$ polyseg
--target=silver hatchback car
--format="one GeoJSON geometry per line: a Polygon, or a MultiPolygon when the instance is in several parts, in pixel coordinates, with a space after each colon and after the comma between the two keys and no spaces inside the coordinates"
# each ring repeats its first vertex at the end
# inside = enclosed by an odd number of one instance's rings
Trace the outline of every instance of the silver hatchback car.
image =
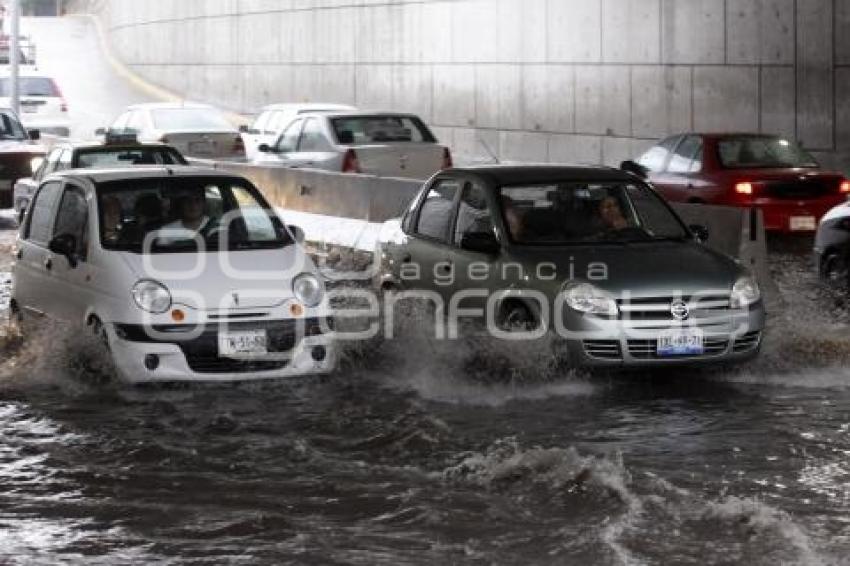
{"type": "Polygon", "coordinates": [[[470,318],[486,322],[487,330],[498,338],[524,340],[555,336],[566,346],[573,366],[633,366],[744,361],[759,354],[765,322],[765,310],[757,281],[739,262],[702,244],[708,230],[698,226],[686,226],[675,212],[649,185],[630,173],[604,168],[504,166],[446,170],[427,182],[402,219],[385,223],[379,239],[381,266],[377,283],[384,289],[405,291],[391,296],[417,297],[435,303],[449,325],[470,318]]]}

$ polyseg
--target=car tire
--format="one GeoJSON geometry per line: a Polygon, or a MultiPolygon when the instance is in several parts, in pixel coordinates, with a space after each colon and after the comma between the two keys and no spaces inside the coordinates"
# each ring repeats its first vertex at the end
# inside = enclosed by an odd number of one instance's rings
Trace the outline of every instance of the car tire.
{"type": "Polygon", "coordinates": [[[521,332],[536,329],[538,324],[535,317],[527,305],[518,301],[511,301],[503,305],[499,315],[498,323],[500,330],[507,332],[521,332]]]}
{"type": "Polygon", "coordinates": [[[847,254],[839,252],[831,252],[824,257],[821,273],[821,277],[829,284],[837,288],[850,289],[850,267],[847,254]]]}

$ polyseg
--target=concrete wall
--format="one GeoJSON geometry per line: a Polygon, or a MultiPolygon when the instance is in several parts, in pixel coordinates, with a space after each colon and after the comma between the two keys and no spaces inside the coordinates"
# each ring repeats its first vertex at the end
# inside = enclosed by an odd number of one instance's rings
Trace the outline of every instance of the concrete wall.
{"type": "Polygon", "coordinates": [[[506,160],[615,163],[636,153],[657,137],[684,130],[762,130],[799,139],[829,165],[850,166],[850,0],[142,0],[74,0],[77,9],[90,10],[101,16],[117,56],[145,78],[187,96],[247,113],[275,101],[321,100],[347,102],[368,108],[386,108],[419,112],[461,158],[487,159],[488,149],[506,160]]]}

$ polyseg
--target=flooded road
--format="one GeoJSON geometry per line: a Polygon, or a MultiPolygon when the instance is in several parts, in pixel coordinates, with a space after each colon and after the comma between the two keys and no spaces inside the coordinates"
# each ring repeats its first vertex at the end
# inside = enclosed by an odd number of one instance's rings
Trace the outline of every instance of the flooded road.
{"type": "MultiPolygon", "coordinates": [[[[139,388],[100,383],[80,357],[79,343],[52,327],[22,345],[6,342],[0,371],[0,562],[14,564],[240,563],[295,564],[732,564],[846,564],[850,553],[850,386],[848,318],[841,295],[821,288],[813,278],[805,245],[793,244],[772,254],[772,267],[787,304],[774,318],[766,352],[755,364],[730,372],[677,371],[658,375],[590,376],[563,374],[516,383],[486,380],[488,358],[481,358],[472,377],[463,347],[412,335],[369,352],[328,378],[257,384],[139,388]]],[[[513,362],[533,374],[534,356],[516,352],[513,362]]]]}

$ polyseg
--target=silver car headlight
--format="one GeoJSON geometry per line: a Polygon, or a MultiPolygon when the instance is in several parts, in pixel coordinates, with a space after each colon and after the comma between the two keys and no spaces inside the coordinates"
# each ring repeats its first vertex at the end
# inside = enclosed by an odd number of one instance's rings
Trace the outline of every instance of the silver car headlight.
{"type": "Polygon", "coordinates": [[[740,309],[748,307],[758,302],[761,298],[761,292],[758,284],[755,278],[750,275],[745,275],[738,278],[733,286],[730,301],[730,307],[733,309],[740,309]]]}
{"type": "Polygon", "coordinates": [[[314,307],[320,304],[324,296],[324,292],[323,285],[315,275],[308,273],[302,273],[293,279],[292,288],[294,295],[298,301],[309,307],[314,307]]]}
{"type": "Polygon", "coordinates": [[[564,290],[566,304],[574,310],[584,313],[607,316],[618,316],[619,310],[616,301],[610,294],[589,283],[571,283],[566,286],[564,290]]]}
{"type": "Polygon", "coordinates": [[[135,284],[132,290],[133,298],[138,307],[150,313],[159,314],[166,312],[172,306],[172,298],[170,292],[164,285],[152,280],[141,280],[135,284]]]}

